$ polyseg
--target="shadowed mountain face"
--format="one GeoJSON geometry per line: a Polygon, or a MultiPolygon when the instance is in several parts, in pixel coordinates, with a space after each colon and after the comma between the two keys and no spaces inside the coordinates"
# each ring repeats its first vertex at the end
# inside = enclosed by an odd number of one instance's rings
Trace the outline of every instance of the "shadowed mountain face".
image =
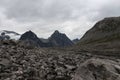
{"type": "Polygon", "coordinates": [[[91,45],[91,43],[93,47],[93,43],[94,44],[96,48],[97,48],[96,46],[101,47],[99,46],[109,48],[114,48],[116,45],[116,47],[120,47],[120,41],[119,43],[120,37],[120,17],[109,17],[111,18],[106,18],[102,20],[95,24],[95,26],[88,31],[86,33],[81,39],[79,43],[81,45],[91,45]]]}
{"type": "Polygon", "coordinates": [[[60,46],[58,47],[67,46],[72,46],[73,44],[73,42],[64,34],[63,34],[56,30],[51,36],[49,39],[49,40],[52,44],[54,46],[60,46]]]}
{"type": "Polygon", "coordinates": [[[76,44],[80,41],[79,40],[78,38],[74,39],[71,41],[76,44]]]}
{"type": "Polygon", "coordinates": [[[29,31],[25,33],[21,36],[20,40],[25,41],[27,44],[36,46],[37,47],[62,47],[69,46],[73,45],[72,41],[64,34],[58,32],[60,31],[55,31],[51,36],[49,39],[46,39],[38,38],[36,34],[31,31],[29,31]]]}
{"type": "Polygon", "coordinates": [[[25,33],[21,36],[20,40],[23,41],[25,41],[26,44],[30,46],[30,45],[33,46],[40,47],[44,47],[44,43],[38,38],[36,34],[31,31],[29,31],[25,33]]]}
{"type": "Polygon", "coordinates": [[[20,40],[28,40],[26,39],[33,40],[37,40],[38,38],[35,33],[31,32],[33,31],[29,31],[25,33],[21,36],[20,40]]]}

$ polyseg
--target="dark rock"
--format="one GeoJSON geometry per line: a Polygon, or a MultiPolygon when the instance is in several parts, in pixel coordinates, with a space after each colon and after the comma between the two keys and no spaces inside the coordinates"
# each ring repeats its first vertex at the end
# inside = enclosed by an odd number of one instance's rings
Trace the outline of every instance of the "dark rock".
{"type": "Polygon", "coordinates": [[[36,34],[31,31],[29,31],[25,33],[20,37],[21,42],[22,41],[24,41],[23,45],[24,43],[29,46],[43,47],[44,47],[44,43],[38,38],[36,34]]]}
{"type": "Polygon", "coordinates": [[[77,38],[73,40],[72,40],[74,44],[77,44],[79,41],[79,39],[77,38]]]}
{"type": "Polygon", "coordinates": [[[120,80],[120,75],[117,71],[116,69],[120,70],[120,68],[119,64],[113,61],[109,60],[106,60],[102,59],[104,60],[100,59],[91,59],[85,62],[86,63],[81,64],[76,73],[73,79],[71,80],[120,80]]]}
{"type": "Polygon", "coordinates": [[[59,47],[72,46],[73,44],[73,42],[64,34],[60,33],[57,31],[54,32],[49,39],[46,39],[38,38],[36,34],[31,31],[29,31],[25,33],[21,36],[20,40],[24,42],[21,44],[25,44],[30,46],[43,47],[59,47]]]}
{"type": "Polygon", "coordinates": [[[68,46],[72,46],[73,44],[73,43],[66,35],[61,33],[60,33],[57,29],[51,36],[49,39],[53,46],[62,47],[68,46]]]}

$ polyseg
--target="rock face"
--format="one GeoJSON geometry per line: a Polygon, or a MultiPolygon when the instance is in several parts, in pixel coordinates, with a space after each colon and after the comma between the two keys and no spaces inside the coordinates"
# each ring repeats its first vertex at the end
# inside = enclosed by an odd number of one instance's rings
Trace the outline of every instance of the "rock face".
{"type": "Polygon", "coordinates": [[[120,37],[120,17],[109,17],[111,18],[106,18],[102,20],[95,24],[95,26],[88,31],[86,33],[82,38],[80,41],[82,43],[88,43],[100,41],[102,42],[103,41],[109,41],[115,39],[119,39],[120,37]]]}
{"type": "Polygon", "coordinates": [[[63,47],[68,46],[72,46],[73,44],[73,42],[64,34],[63,34],[56,30],[51,36],[49,39],[49,40],[52,44],[54,46],[63,47]]]}
{"type": "Polygon", "coordinates": [[[27,43],[29,45],[33,45],[37,47],[62,47],[69,46],[73,45],[73,42],[64,34],[60,33],[57,31],[54,32],[49,39],[46,39],[38,38],[36,34],[31,31],[29,31],[25,33],[21,36],[20,40],[25,41],[25,43],[27,43]]]}
{"type": "Polygon", "coordinates": [[[82,64],[81,64],[76,73],[73,79],[71,80],[120,80],[120,65],[117,65],[119,64],[115,62],[110,60],[98,59],[90,59],[88,60],[82,64]]]}
{"type": "Polygon", "coordinates": [[[40,47],[44,47],[44,43],[38,38],[36,34],[31,31],[27,31],[29,32],[24,33],[20,38],[21,41],[25,42],[26,45],[40,47]]]}
{"type": "Polygon", "coordinates": [[[120,39],[120,17],[109,17],[111,18],[106,18],[96,23],[94,27],[87,31],[86,33],[81,39],[79,43],[81,45],[93,44],[92,45],[92,47],[94,43],[96,45],[95,47],[100,45],[100,46],[108,48],[110,47],[114,48],[115,46],[119,47],[120,45],[119,41],[120,39]]]}
{"type": "Polygon", "coordinates": [[[80,41],[79,40],[78,38],[74,39],[71,41],[75,44],[76,44],[80,41]]]}
{"type": "Polygon", "coordinates": [[[37,41],[39,39],[36,34],[31,31],[29,31],[25,33],[21,36],[20,40],[30,40],[37,41]]]}

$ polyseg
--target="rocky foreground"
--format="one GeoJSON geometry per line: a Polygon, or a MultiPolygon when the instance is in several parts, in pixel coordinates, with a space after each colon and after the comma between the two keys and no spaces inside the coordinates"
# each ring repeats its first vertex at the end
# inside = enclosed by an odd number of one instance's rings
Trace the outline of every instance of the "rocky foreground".
{"type": "Polygon", "coordinates": [[[56,49],[38,48],[33,48],[20,46],[13,42],[2,42],[0,46],[0,80],[120,80],[120,59],[113,57],[109,57],[93,55],[87,52],[82,51],[68,50],[61,49],[61,50],[56,49]]]}

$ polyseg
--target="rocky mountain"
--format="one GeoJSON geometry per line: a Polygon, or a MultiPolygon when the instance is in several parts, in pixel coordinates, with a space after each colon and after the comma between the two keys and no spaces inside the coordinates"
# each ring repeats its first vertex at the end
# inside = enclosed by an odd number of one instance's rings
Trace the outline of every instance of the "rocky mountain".
{"type": "Polygon", "coordinates": [[[51,45],[59,47],[72,46],[73,44],[73,43],[65,34],[61,33],[57,30],[50,36],[52,37],[49,37],[49,41],[53,44],[51,45]]]}
{"type": "Polygon", "coordinates": [[[115,48],[116,49],[120,47],[120,41],[119,43],[120,37],[120,17],[108,17],[110,18],[106,18],[96,23],[93,27],[94,28],[92,28],[86,32],[86,33],[81,39],[79,43],[79,45],[85,45],[83,46],[88,45],[89,45],[94,48],[99,48],[99,49],[101,48],[106,49],[113,48],[111,49],[115,48]]]}
{"type": "Polygon", "coordinates": [[[79,40],[78,38],[74,39],[71,41],[75,44],[76,44],[80,41],[79,40]]]}
{"type": "Polygon", "coordinates": [[[35,33],[31,31],[28,31],[23,34],[21,36],[19,40],[25,42],[23,43],[29,46],[43,47],[46,45],[39,39],[35,33]]]}
{"type": "Polygon", "coordinates": [[[66,35],[59,32],[60,31],[55,31],[51,36],[49,39],[38,38],[36,34],[31,31],[29,31],[25,33],[21,36],[20,40],[25,41],[25,43],[30,44],[28,45],[33,45],[39,47],[62,47],[69,46],[73,45],[73,43],[66,35]]]}
{"type": "Polygon", "coordinates": [[[0,32],[0,39],[7,40],[7,39],[11,39],[18,40],[19,39],[21,35],[13,31],[3,30],[1,31],[0,32]]]}

